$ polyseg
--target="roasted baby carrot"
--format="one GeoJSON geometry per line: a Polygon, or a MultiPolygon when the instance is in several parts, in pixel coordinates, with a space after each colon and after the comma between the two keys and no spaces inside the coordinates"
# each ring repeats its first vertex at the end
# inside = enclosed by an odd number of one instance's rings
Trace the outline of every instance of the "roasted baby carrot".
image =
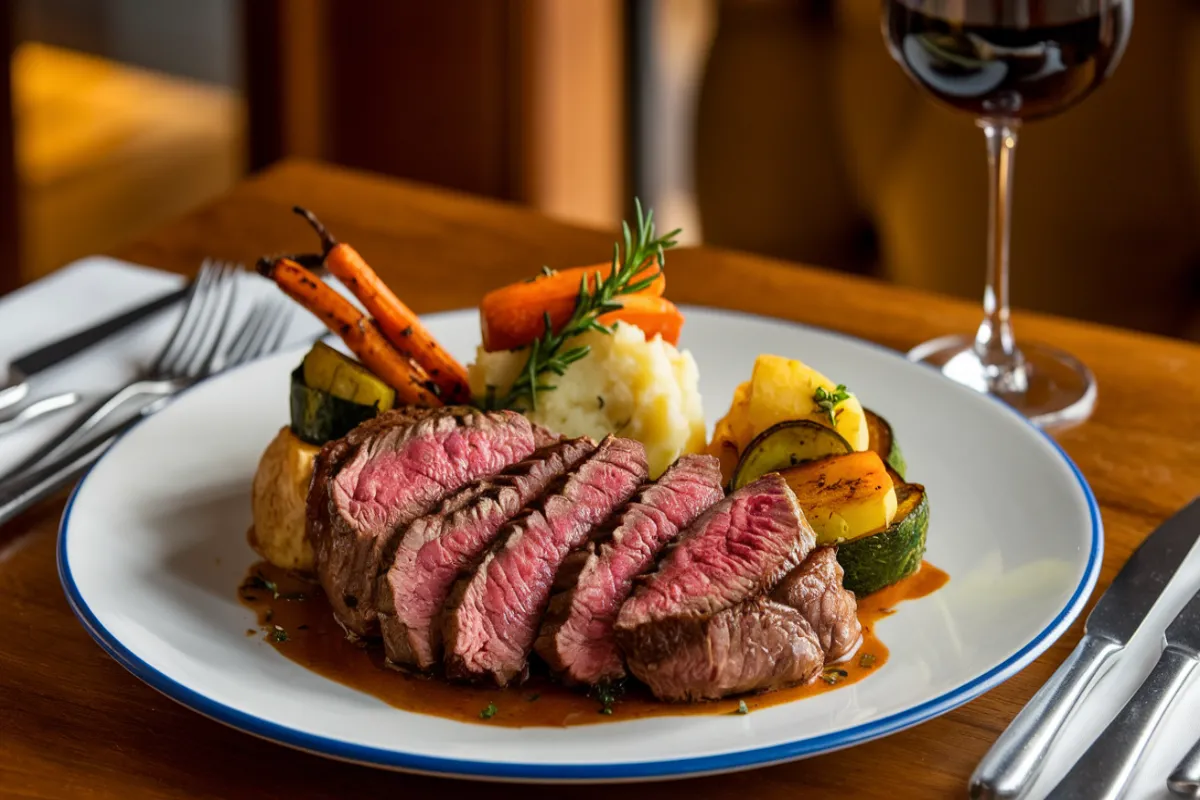
{"type": "Polygon", "coordinates": [[[619,298],[624,308],[599,316],[599,322],[608,325],[619,322],[635,325],[645,333],[647,340],[659,335],[666,341],[673,345],[678,343],[685,317],[674,304],[664,298],[644,295],[630,295],[619,298]]]}
{"type": "Polygon", "coordinates": [[[318,234],[322,243],[324,264],[332,274],[344,283],[372,316],[383,334],[399,353],[417,363],[425,370],[445,401],[455,403],[468,402],[470,398],[466,368],[447,353],[421,322],[416,314],[403,303],[378,276],[354,248],[336,240],[311,211],[296,206],[294,212],[304,217],[318,234]]]}
{"type": "Polygon", "coordinates": [[[430,377],[422,367],[400,353],[383,335],[372,319],[363,314],[349,301],[322,281],[310,271],[291,259],[260,259],[256,270],[273,280],[283,291],[316,316],[333,332],[340,337],[365,366],[394,388],[401,402],[421,406],[434,407],[444,405],[435,392],[430,377]]]}
{"type": "MultiPolygon", "coordinates": [[[[587,278],[589,287],[595,287],[595,273],[599,273],[602,279],[611,275],[612,263],[551,271],[534,279],[501,287],[486,294],[479,306],[484,350],[496,351],[520,348],[528,345],[545,332],[545,314],[549,314],[553,329],[557,331],[568,321],[574,311],[582,279],[587,278]]],[[[631,283],[651,276],[651,270],[658,270],[651,284],[636,295],[624,295],[623,300],[635,296],[661,297],[665,290],[665,276],[655,263],[648,263],[640,274],[631,283]]]]}

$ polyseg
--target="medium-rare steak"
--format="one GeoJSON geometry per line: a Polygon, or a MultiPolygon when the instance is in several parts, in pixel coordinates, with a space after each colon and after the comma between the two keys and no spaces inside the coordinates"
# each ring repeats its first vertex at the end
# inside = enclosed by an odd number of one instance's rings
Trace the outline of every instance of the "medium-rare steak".
{"type": "Polygon", "coordinates": [[[801,612],[816,633],[827,662],[833,662],[851,655],[861,641],[862,628],[857,616],[857,605],[855,595],[843,587],[843,570],[837,560],[836,548],[822,547],[813,551],[801,565],[786,576],[771,592],[772,598],[801,612]]]}
{"type": "Polygon", "coordinates": [[[483,412],[467,407],[446,407],[412,421],[411,415],[387,418],[395,424],[375,422],[366,433],[350,432],[356,446],[341,458],[341,467],[328,470],[325,509],[310,507],[309,536],[313,539],[317,576],[339,621],[351,635],[366,636],[378,632],[374,591],[381,558],[392,536],[413,520],[431,510],[444,496],[481,477],[492,475],[534,451],[534,435],[526,418],[511,411],[483,412]]]}
{"type": "Polygon", "coordinates": [[[663,699],[715,698],[737,691],[776,686],[808,676],[807,645],[798,633],[807,630],[820,664],[824,655],[806,619],[797,611],[765,599],[765,595],[809,554],[816,539],[785,480],[774,472],[752,482],[703,513],[667,550],[657,570],[642,578],[620,611],[614,630],[631,672],[663,699]],[[781,639],[775,628],[790,638],[781,639]]]}
{"type": "Polygon", "coordinates": [[[501,687],[525,675],[527,661],[557,571],[570,551],[585,543],[592,531],[631,497],[649,475],[644,447],[637,441],[609,436],[571,473],[560,479],[540,500],[506,526],[495,544],[472,574],[457,582],[444,615],[443,632],[447,676],[472,680],[491,676],[501,687]]]}
{"type": "Polygon", "coordinates": [[[634,578],[651,568],[660,550],[705,510],[723,498],[720,461],[708,455],[683,456],[654,483],[648,485],[614,518],[611,535],[590,548],[581,569],[576,569],[571,588],[552,597],[534,650],[569,683],[592,684],[625,676],[624,662],[612,632],[620,608],[631,592],[634,578]]]}
{"type": "Polygon", "coordinates": [[[685,617],[668,624],[653,624],[640,627],[632,633],[634,641],[628,657],[630,669],[662,700],[679,702],[718,699],[732,694],[769,689],[810,681],[820,674],[824,664],[824,654],[810,624],[799,611],[760,595],[710,616],[685,617]]]}
{"type": "Polygon", "coordinates": [[[390,567],[381,577],[376,595],[381,632],[389,661],[428,670],[441,658],[441,612],[458,574],[468,569],[484,553],[503,525],[597,447],[594,441],[584,438],[551,444],[495,476],[481,479],[448,496],[433,512],[414,521],[399,538],[390,567]]]}

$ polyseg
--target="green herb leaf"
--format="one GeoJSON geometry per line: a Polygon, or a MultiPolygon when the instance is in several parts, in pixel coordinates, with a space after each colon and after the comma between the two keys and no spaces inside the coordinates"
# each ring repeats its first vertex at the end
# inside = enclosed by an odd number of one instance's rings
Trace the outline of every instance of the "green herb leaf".
{"type": "Polygon", "coordinates": [[[288,635],[285,629],[278,625],[275,625],[272,634],[275,641],[280,643],[288,641],[288,635]]]}
{"type": "Polygon", "coordinates": [[[598,713],[606,715],[612,715],[614,706],[624,693],[625,687],[623,681],[610,681],[604,680],[595,686],[593,691],[596,697],[601,703],[598,713]]]}
{"type": "Polygon", "coordinates": [[[818,412],[828,415],[831,426],[836,426],[837,417],[840,412],[837,406],[846,400],[850,399],[853,395],[847,391],[847,387],[843,384],[838,384],[834,392],[830,393],[822,387],[817,387],[813,396],[814,405],[818,412]]]}
{"type": "Polygon", "coordinates": [[[614,244],[611,273],[605,279],[599,272],[581,277],[574,312],[558,332],[554,331],[548,314],[544,314],[544,331],[530,346],[526,362],[504,398],[484,398],[490,408],[516,408],[525,406],[536,412],[538,392],[553,390],[554,386],[543,383],[540,379],[549,372],[561,377],[570,365],[588,355],[590,349],[585,346],[562,351],[567,341],[588,331],[611,333],[612,328],[599,322],[599,316],[621,308],[620,297],[646,288],[659,274],[665,261],[665,251],[677,244],[678,228],[662,236],[656,236],[652,210],[644,215],[640,202],[635,199],[636,217],[636,234],[627,222],[622,225],[623,241],[614,244]],[[650,259],[656,259],[658,271],[648,277],[636,279],[650,259]]]}
{"type": "Polygon", "coordinates": [[[863,653],[859,659],[859,666],[865,668],[872,668],[878,659],[875,655],[868,653],[863,653]]]}
{"type": "Polygon", "coordinates": [[[498,709],[494,702],[489,702],[488,706],[483,709],[479,714],[480,718],[484,720],[489,720],[494,717],[498,710],[498,709]]]}
{"type": "Polygon", "coordinates": [[[739,700],[738,706],[734,713],[740,715],[744,715],[749,713],[748,707],[744,700],[739,700]]]}

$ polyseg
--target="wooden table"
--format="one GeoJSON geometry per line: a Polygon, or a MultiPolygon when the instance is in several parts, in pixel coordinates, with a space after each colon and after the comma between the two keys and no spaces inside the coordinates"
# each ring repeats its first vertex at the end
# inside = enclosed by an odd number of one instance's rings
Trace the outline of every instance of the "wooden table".
{"type": "MultiPolygon", "coordinates": [[[[8,797],[205,797],[476,796],[480,785],[394,774],[308,756],[228,729],[170,702],[126,672],[95,645],[69,611],[56,577],[54,545],[62,498],[44,504],[0,530],[0,795],[8,797]]],[[[519,208],[301,162],[281,165],[217,201],[114,253],[122,259],[189,272],[207,255],[251,262],[262,253],[312,249],[311,233],[288,209],[298,203],[316,210],[342,239],[352,242],[417,311],[426,312],[472,305],[486,288],[529,275],[541,266],[594,263],[609,254],[614,235],[562,225],[519,208]]],[[[1099,406],[1090,422],[1059,436],[1100,500],[1107,537],[1101,588],[1146,534],[1200,491],[1200,347],[1108,328],[1018,313],[1020,335],[1053,341],[1092,366],[1100,383],[1099,406]]],[[[974,702],[914,729],[846,751],[784,766],[654,788],[716,798],[874,798],[963,796],[968,776],[985,750],[1073,647],[1082,631],[1080,623],[1024,672],[974,702]]],[[[733,307],[831,328],[902,350],[933,336],[972,329],[980,316],[976,305],[760,258],[705,248],[671,253],[671,295],[680,302],[733,307]]],[[[564,797],[562,788],[495,785],[485,789],[490,798],[564,797]]],[[[583,786],[569,790],[573,798],[607,798],[635,790],[583,786]]]]}

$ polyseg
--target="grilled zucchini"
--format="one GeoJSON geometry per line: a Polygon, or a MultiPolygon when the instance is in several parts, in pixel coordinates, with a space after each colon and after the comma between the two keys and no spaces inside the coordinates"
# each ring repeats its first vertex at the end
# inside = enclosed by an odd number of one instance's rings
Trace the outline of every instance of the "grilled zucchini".
{"type": "Polygon", "coordinates": [[[923,485],[904,482],[894,471],[892,476],[897,498],[896,513],[890,525],[883,531],[846,542],[838,546],[838,560],[844,571],[844,586],[861,597],[889,586],[915,573],[920,567],[925,552],[929,518],[929,502],[923,485]]]}

